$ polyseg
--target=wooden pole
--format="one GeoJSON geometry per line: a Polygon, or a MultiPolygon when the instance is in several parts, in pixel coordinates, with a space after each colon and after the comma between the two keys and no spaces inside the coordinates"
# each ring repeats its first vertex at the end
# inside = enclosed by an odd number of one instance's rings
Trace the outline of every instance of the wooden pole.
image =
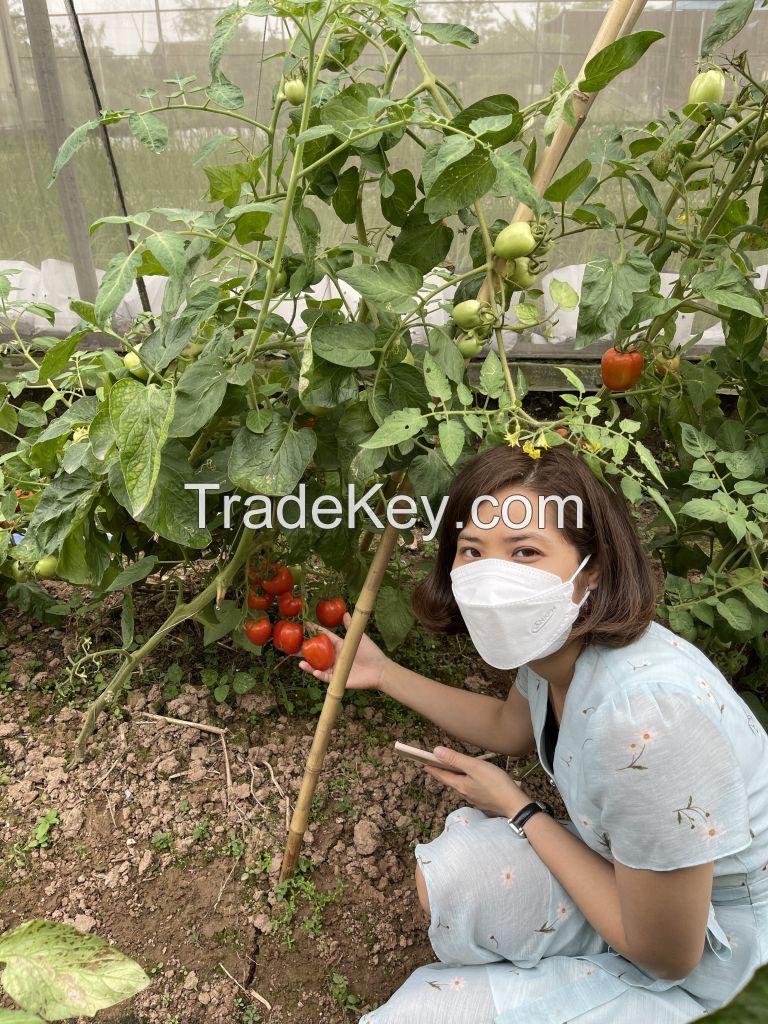
{"type": "MultiPolygon", "coordinates": [[[[549,185],[570,146],[584,122],[598,93],[583,93],[577,88],[572,95],[575,122],[573,126],[561,119],[550,143],[544,150],[532,178],[534,188],[541,195],[549,185]]],[[[631,32],[646,4],[646,0],[613,0],[578,73],[576,83],[581,80],[587,64],[597,53],[618,38],[631,32]]],[[[523,203],[518,203],[510,222],[529,221],[533,215],[532,210],[523,203]]],[[[495,258],[494,267],[497,274],[496,284],[500,286],[500,278],[506,271],[506,260],[495,258]]],[[[478,300],[488,302],[490,298],[487,279],[478,291],[478,300]]]]}
{"type": "MultiPolygon", "coordinates": [[[[373,611],[385,571],[398,537],[398,529],[388,522],[374,554],[363,586],[353,611],[349,628],[346,632],[340,654],[334,666],[308,758],[297,802],[291,820],[279,881],[292,877],[297,863],[308,824],[312,801],[334,725],[339,714],[349,674],[369,618],[373,611]]],[[[407,479],[400,490],[401,494],[411,493],[412,486],[407,479]]]]}
{"type": "MultiPolygon", "coordinates": [[[[64,103],[46,0],[23,0],[34,70],[38,86],[48,144],[52,159],[56,157],[60,146],[67,134],[68,119],[65,112],[64,103]]],[[[85,301],[94,301],[97,290],[97,280],[90,244],[89,229],[76,179],[73,164],[63,168],[57,179],[58,194],[69,248],[77,283],[79,298],[85,301]]]]}

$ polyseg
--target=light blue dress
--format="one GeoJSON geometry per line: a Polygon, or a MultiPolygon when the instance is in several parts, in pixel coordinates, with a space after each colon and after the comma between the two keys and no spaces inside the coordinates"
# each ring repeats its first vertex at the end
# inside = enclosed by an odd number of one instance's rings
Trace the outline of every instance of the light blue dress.
{"type": "Polygon", "coordinates": [[[768,737],[745,703],[704,653],[660,624],[652,623],[642,637],[621,649],[590,645],[580,653],[566,697],[552,765],[547,760],[542,741],[548,702],[548,682],[527,666],[520,668],[515,686],[528,699],[540,760],[562,796],[570,818],[561,823],[603,857],[634,868],[665,871],[714,861],[714,877],[704,954],[694,971],[682,980],[657,979],[610,948],[587,921],[529,843],[513,834],[505,820],[464,805],[449,813],[439,837],[414,847],[429,896],[431,919],[428,935],[439,962],[419,967],[384,1005],[361,1017],[359,1024],[653,1024],[694,1021],[728,1002],[768,958],[768,737]]]}

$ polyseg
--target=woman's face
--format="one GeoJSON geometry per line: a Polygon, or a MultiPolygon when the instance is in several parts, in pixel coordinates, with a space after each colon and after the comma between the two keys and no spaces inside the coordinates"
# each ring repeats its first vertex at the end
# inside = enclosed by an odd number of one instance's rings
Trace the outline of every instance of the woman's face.
{"type": "MultiPolygon", "coordinates": [[[[525,488],[513,486],[493,493],[498,505],[494,506],[486,501],[478,506],[475,517],[478,522],[488,524],[497,516],[499,521],[486,529],[470,521],[460,530],[457,540],[457,548],[452,569],[484,558],[507,559],[536,567],[566,580],[572,576],[582,559],[577,549],[569,540],[564,530],[557,526],[558,510],[557,503],[546,503],[543,525],[539,527],[539,495],[525,488]],[[532,512],[529,524],[522,526],[528,515],[527,507],[520,501],[511,501],[507,508],[508,525],[504,522],[501,507],[505,499],[513,494],[528,498],[532,512]]],[[[595,590],[598,576],[596,567],[591,568],[589,561],[574,582],[574,600],[579,601],[587,585],[595,590]]]]}

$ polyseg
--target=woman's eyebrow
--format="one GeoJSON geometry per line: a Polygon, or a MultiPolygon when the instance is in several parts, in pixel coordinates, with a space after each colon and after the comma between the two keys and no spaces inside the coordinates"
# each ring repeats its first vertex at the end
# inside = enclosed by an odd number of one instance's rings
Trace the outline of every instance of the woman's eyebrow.
{"type": "MultiPolygon", "coordinates": [[[[538,543],[541,543],[541,537],[530,533],[523,533],[518,535],[505,538],[503,544],[518,543],[523,540],[534,540],[538,543]]],[[[466,534],[463,533],[458,536],[457,540],[461,541],[482,542],[483,538],[479,536],[466,534]]]]}

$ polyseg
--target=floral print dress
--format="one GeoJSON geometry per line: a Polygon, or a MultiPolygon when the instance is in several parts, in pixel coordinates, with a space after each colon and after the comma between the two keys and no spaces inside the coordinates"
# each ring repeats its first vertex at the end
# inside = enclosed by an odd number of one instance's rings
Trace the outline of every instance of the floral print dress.
{"type": "Polygon", "coordinates": [[[428,933],[438,962],[419,967],[384,1004],[361,1018],[359,1024],[633,1024],[651,1020],[656,1024],[695,1021],[728,1002],[768,958],[768,737],[749,707],[704,654],[659,623],[652,623],[641,638],[620,649],[590,644],[580,653],[565,700],[554,756],[547,757],[544,736],[549,698],[547,681],[525,665],[519,670],[515,685],[528,700],[541,762],[563,799],[569,818],[560,823],[603,857],[636,868],[662,872],[714,861],[714,878],[703,957],[691,974],[681,979],[658,979],[616,952],[598,935],[526,840],[516,837],[504,819],[464,805],[448,814],[442,834],[414,849],[424,877],[432,915],[428,933]]]}

